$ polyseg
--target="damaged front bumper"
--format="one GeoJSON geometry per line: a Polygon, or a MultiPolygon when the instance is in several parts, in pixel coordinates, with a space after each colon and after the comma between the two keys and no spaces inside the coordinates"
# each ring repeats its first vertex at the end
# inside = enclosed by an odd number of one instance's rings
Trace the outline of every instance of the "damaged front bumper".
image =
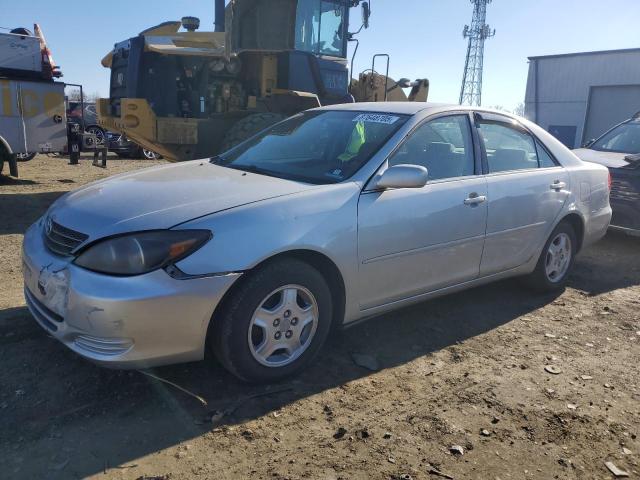
{"type": "Polygon", "coordinates": [[[26,303],[33,316],[49,334],[83,357],[100,364],[116,368],[143,368],[166,364],[200,360],[204,357],[207,330],[214,310],[226,292],[241,274],[235,273],[191,279],[174,279],[163,270],[132,277],[116,277],[88,271],[71,263],[72,258],[54,255],[44,245],[41,220],[26,231],[23,246],[23,272],[26,303]]]}

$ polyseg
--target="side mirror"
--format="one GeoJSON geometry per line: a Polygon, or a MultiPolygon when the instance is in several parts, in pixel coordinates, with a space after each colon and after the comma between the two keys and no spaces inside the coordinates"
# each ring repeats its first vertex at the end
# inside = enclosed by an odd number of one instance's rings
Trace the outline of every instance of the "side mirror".
{"type": "Polygon", "coordinates": [[[369,22],[371,14],[371,12],[369,2],[363,2],[362,7],[362,23],[365,29],[369,29],[369,22]]]}
{"type": "Polygon", "coordinates": [[[379,189],[402,188],[420,188],[426,185],[428,180],[428,170],[424,167],[415,165],[401,164],[390,167],[386,170],[375,184],[375,188],[379,189]]]}

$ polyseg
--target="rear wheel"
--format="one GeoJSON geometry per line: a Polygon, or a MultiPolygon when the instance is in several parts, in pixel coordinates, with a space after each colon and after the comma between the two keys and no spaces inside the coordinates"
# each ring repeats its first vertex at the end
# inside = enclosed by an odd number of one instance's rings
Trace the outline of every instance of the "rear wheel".
{"type": "Polygon", "coordinates": [[[272,125],[286,118],[283,114],[268,113],[258,113],[250,115],[240,120],[232,126],[225,136],[222,147],[223,152],[228,150],[272,125]]]}
{"type": "Polygon", "coordinates": [[[536,266],[534,272],[527,277],[527,281],[531,287],[543,291],[552,291],[564,288],[573,265],[576,252],[577,238],[573,227],[567,222],[561,222],[554,230],[547,241],[536,266]]]}
{"type": "Polygon", "coordinates": [[[306,263],[296,259],[286,259],[272,262],[249,274],[225,302],[219,317],[212,319],[214,323],[211,333],[211,342],[215,353],[220,362],[232,373],[243,380],[253,382],[269,382],[276,381],[293,374],[305,367],[314,359],[329,333],[332,320],[332,301],[329,288],[321,273],[306,263]]]}

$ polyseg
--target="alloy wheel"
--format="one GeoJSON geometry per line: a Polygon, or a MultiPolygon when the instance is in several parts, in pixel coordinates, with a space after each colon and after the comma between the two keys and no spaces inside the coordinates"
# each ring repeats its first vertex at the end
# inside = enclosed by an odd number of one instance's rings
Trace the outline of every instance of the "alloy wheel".
{"type": "Polygon", "coordinates": [[[144,149],[142,149],[142,153],[145,159],[154,160],[157,158],[157,154],[154,152],[150,150],[144,149]]]}
{"type": "Polygon", "coordinates": [[[548,280],[553,283],[561,282],[566,274],[571,262],[572,250],[571,240],[568,234],[561,232],[550,243],[547,252],[545,262],[545,272],[548,280]]]}
{"type": "Polygon", "coordinates": [[[317,301],[309,290],[299,285],[286,285],[275,290],[265,297],[254,313],[248,331],[248,342],[253,358],[266,367],[282,367],[290,364],[297,360],[309,347],[317,330],[319,313],[317,301]]]}
{"type": "Polygon", "coordinates": [[[95,135],[96,139],[96,145],[101,146],[105,144],[105,135],[103,130],[97,127],[89,127],[86,131],[91,134],[95,135]]]}

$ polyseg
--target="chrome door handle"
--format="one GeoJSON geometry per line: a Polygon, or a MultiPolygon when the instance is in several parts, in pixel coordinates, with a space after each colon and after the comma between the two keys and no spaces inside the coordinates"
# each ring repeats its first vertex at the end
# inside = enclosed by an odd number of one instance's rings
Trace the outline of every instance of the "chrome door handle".
{"type": "Polygon", "coordinates": [[[564,182],[556,180],[555,182],[550,185],[550,188],[557,191],[565,188],[568,185],[564,182]]]}
{"type": "Polygon", "coordinates": [[[480,196],[472,194],[469,197],[464,200],[464,204],[474,206],[472,205],[477,205],[486,201],[488,197],[484,196],[480,196]]]}

